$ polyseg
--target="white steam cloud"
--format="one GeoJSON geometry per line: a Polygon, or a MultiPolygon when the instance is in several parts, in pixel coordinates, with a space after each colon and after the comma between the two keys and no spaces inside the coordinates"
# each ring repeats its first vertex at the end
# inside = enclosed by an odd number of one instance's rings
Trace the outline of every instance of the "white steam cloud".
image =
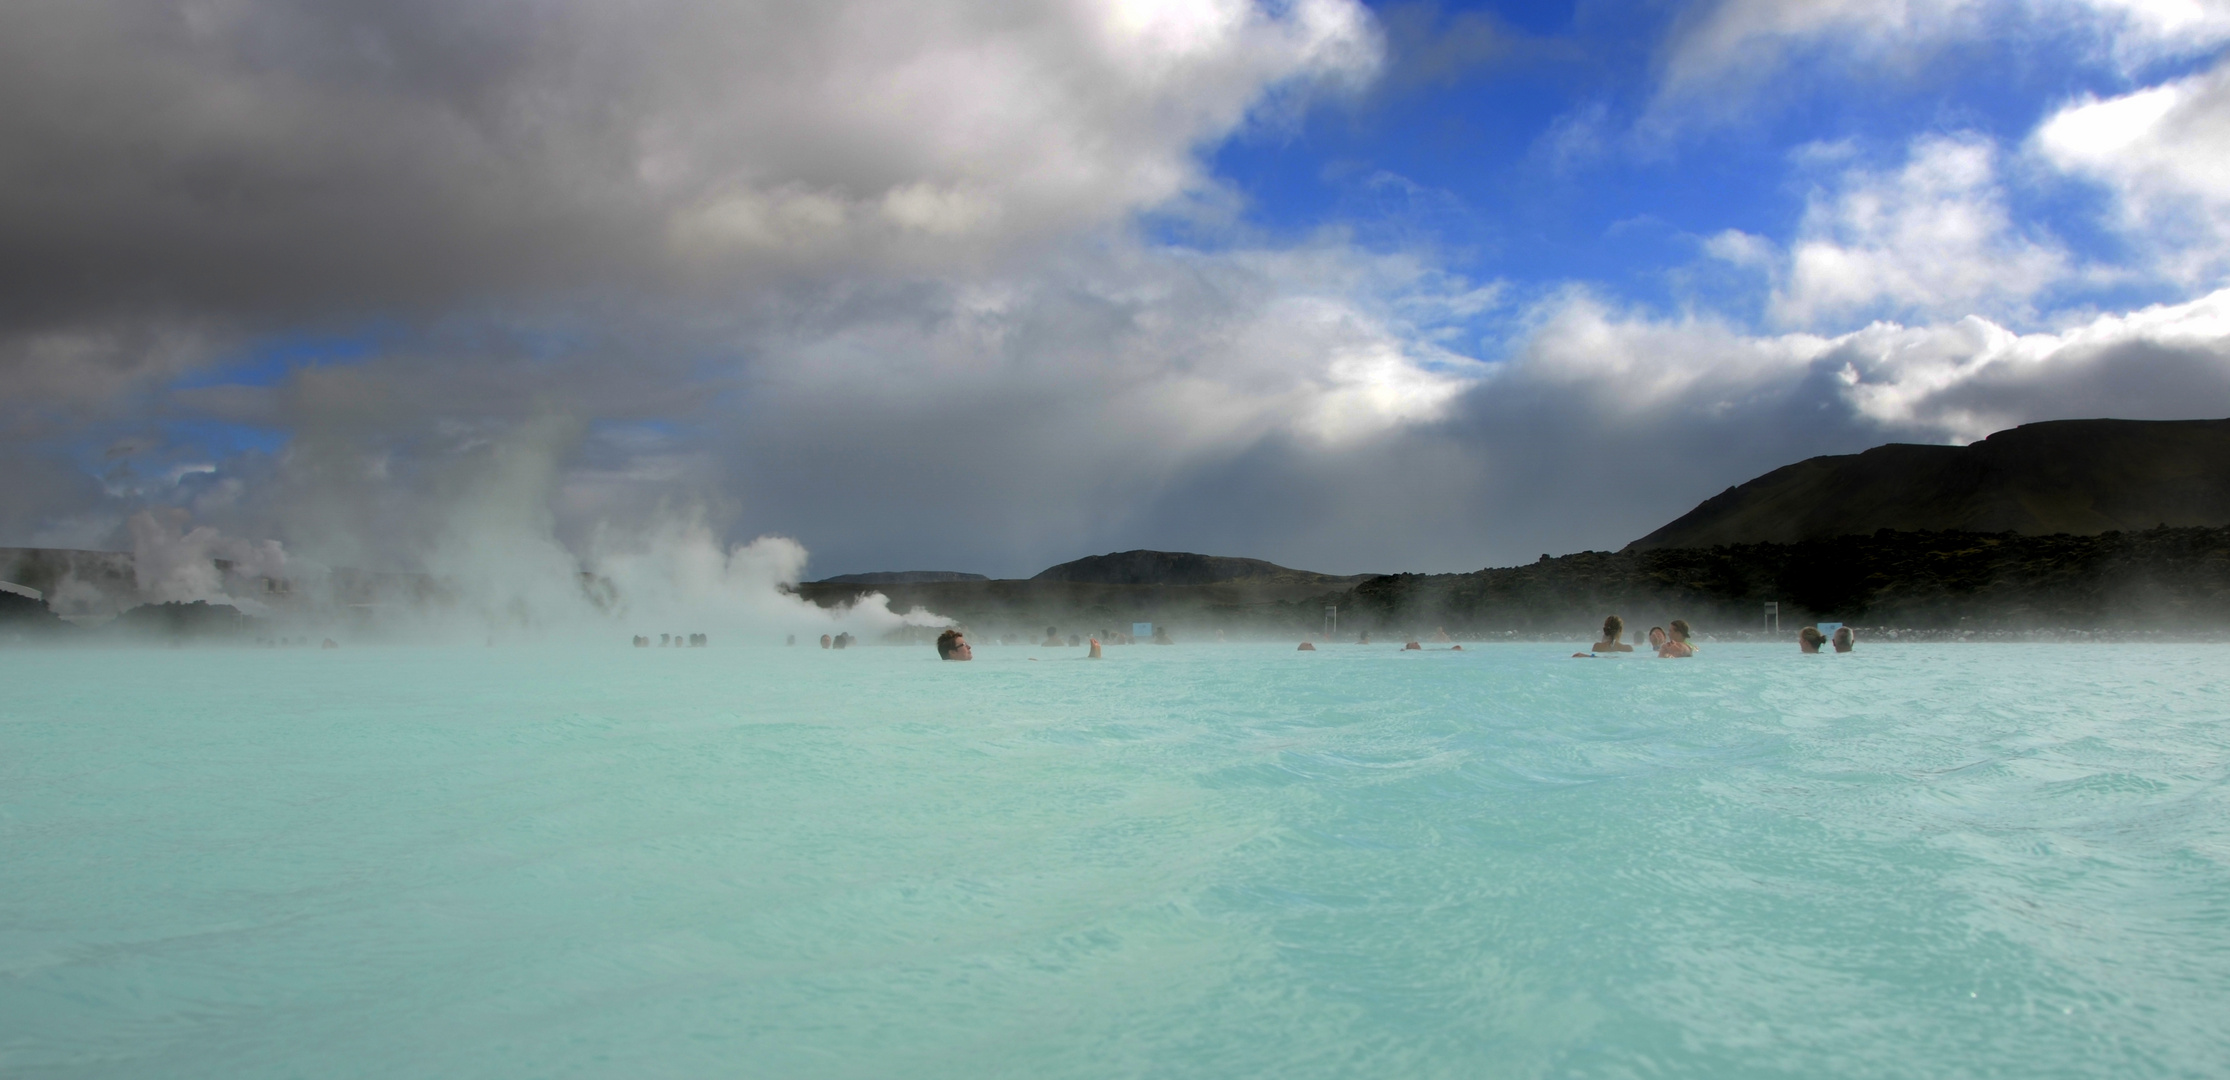
{"type": "Polygon", "coordinates": [[[424,549],[389,557],[390,568],[338,566],[290,555],[278,540],[230,537],[208,524],[194,525],[183,508],[141,512],[130,518],[138,596],[80,600],[89,614],[111,613],[128,603],[203,602],[226,604],[270,621],[276,633],[312,632],[413,640],[505,640],[708,634],[718,639],[774,642],[784,635],[847,631],[869,640],[901,628],[951,626],[951,620],[919,608],[899,614],[879,592],[834,609],[824,609],[792,591],[808,564],[808,551],[793,539],[772,535],[730,545],[721,540],[701,507],[659,512],[638,521],[599,523],[580,552],[560,541],[551,507],[561,481],[560,459],[578,438],[579,426],[548,416],[521,425],[489,445],[439,496],[419,497],[415,517],[432,523],[424,549]]]}

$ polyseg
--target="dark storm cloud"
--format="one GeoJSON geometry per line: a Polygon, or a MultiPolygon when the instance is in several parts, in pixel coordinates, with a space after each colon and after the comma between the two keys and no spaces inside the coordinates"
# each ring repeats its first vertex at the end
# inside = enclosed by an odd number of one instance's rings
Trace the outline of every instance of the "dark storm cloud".
{"type": "MultiPolygon", "coordinates": [[[[0,322],[0,468],[14,474],[0,542],[123,543],[127,514],[151,504],[327,564],[508,568],[486,537],[554,537],[587,552],[625,523],[682,521],[736,539],[783,532],[814,551],[813,573],[927,566],[1019,575],[1092,551],[1141,546],[1259,555],[1319,570],[1462,569],[1631,540],[1727,484],[1811,453],[1855,450],[1888,437],[1952,440],[2108,399],[2122,415],[2172,415],[2221,399],[2225,355],[2218,298],[2027,339],[1979,321],[1766,337],[1706,317],[1627,312],[1576,289],[1519,305],[1406,251],[1365,251],[1336,232],[1274,249],[1247,245],[1199,152],[1301,97],[1367,85],[1381,67],[1381,27],[1348,3],[922,4],[367,2],[32,0],[0,10],[0,322]],[[249,377],[231,370],[262,343],[317,334],[368,341],[358,353],[249,377]],[[1190,250],[1153,242],[1133,226],[1146,210],[1185,213],[1225,244],[1190,250]]],[[[1453,78],[1516,47],[1498,25],[1413,7],[1385,31],[1416,77],[1453,78]]]]}
{"type": "MultiPolygon", "coordinates": [[[[34,366],[42,335],[107,334],[179,324],[244,332],[369,316],[414,319],[506,306],[534,312],[583,290],[724,299],[740,288],[997,253],[1163,201],[1195,185],[1191,145],[1236,124],[1267,87],[1291,79],[1367,72],[1373,55],[1366,22],[1338,3],[1306,3],[1281,21],[1226,3],[1115,20],[1080,5],[1017,10],[990,2],[881,10],[860,4],[291,2],[274,0],[26,0],[0,18],[0,273],[0,362],[34,366]]],[[[106,366],[126,366],[142,352],[119,342],[106,366]]]]}

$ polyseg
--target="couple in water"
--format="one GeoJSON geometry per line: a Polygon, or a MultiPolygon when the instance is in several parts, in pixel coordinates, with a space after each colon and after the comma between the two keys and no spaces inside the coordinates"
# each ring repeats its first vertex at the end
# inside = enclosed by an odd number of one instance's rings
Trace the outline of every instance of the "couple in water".
{"type": "Polygon", "coordinates": [[[1815,626],[1805,626],[1799,633],[1800,651],[1805,654],[1819,654],[1821,645],[1831,643],[1836,653],[1850,653],[1855,645],[1855,633],[1847,626],[1839,626],[1835,631],[1832,639],[1825,635],[1815,626]]]}
{"type": "MultiPolygon", "coordinates": [[[[1676,619],[1671,621],[1669,631],[1664,627],[1652,627],[1648,632],[1649,644],[1657,656],[1667,658],[1682,658],[1696,656],[1697,648],[1690,639],[1692,630],[1686,620],[1676,619]]],[[[1606,618],[1603,627],[1601,640],[1589,646],[1589,651],[1572,654],[1576,659],[1607,653],[1631,653],[1635,648],[1622,642],[1624,623],[1619,616],[1613,615],[1606,618]]]]}

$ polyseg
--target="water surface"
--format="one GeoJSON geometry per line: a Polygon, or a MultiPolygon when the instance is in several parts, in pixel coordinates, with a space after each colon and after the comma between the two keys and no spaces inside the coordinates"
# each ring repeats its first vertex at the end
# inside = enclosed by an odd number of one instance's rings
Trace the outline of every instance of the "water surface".
{"type": "Polygon", "coordinates": [[[1799,657],[1792,648],[1713,646],[1697,661],[1572,660],[1552,645],[1476,645],[1464,653],[1242,646],[1119,647],[1095,665],[1073,651],[985,647],[974,664],[938,664],[926,648],[4,651],[0,668],[0,1074],[25,1077],[762,1076],[867,1077],[2202,1076],[2230,1067],[2230,649],[2202,646],[1864,645],[1851,657],[1799,657]]]}

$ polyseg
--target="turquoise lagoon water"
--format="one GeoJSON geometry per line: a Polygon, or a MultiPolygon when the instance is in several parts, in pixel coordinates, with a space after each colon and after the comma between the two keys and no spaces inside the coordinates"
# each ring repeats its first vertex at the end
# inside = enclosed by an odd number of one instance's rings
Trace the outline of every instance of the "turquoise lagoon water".
{"type": "Polygon", "coordinates": [[[1462,653],[1232,645],[1115,649],[1098,665],[1067,651],[985,648],[974,665],[938,664],[926,648],[0,652],[0,1073],[10,1077],[1531,1077],[1887,1077],[2224,1076],[2230,1063],[2230,653],[2220,647],[1863,646],[1851,657],[1799,657],[1793,647],[1710,646],[1698,661],[1570,660],[1555,646],[1486,645],[1462,653]]]}

